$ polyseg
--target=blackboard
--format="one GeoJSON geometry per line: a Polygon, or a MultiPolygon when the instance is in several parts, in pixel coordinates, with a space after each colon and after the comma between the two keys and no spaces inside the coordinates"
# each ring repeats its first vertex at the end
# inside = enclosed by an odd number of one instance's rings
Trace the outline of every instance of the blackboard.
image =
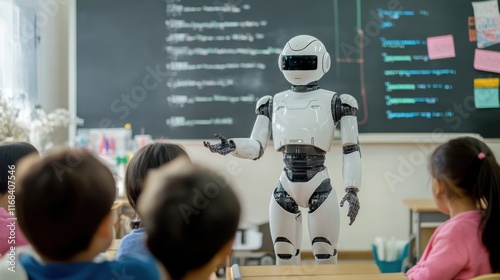
{"type": "MultiPolygon", "coordinates": [[[[216,132],[231,137],[249,137],[255,118],[255,103],[263,95],[273,95],[290,87],[278,68],[277,55],[289,39],[302,33],[317,37],[324,43],[332,58],[332,69],[318,82],[322,88],[353,95],[361,106],[358,115],[360,132],[386,133],[393,132],[432,132],[477,133],[485,137],[500,137],[500,108],[476,109],[475,100],[474,78],[499,78],[500,74],[474,70],[473,63],[477,42],[473,41],[474,21],[471,1],[441,0],[318,0],[312,1],[286,0],[216,0],[212,1],[180,0],[77,0],[77,115],[85,120],[85,128],[123,127],[124,123],[131,123],[134,135],[143,131],[156,137],[176,139],[211,139],[216,132]],[[427,37],[453,35],[455,57],[428,60],[427,37]]],[[[499,51],[500,44],[485,49],[499,51]]]]}

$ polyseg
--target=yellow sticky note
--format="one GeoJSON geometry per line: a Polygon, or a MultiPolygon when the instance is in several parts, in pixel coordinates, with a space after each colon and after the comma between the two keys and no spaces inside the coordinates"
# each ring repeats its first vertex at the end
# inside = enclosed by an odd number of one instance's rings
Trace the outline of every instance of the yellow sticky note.
{"type": "Polygon", "coordinates": [[[477,78],[479,79],[474,79],[474,88],[497,88],[499,87],[500,79],[498,78],[477,78]]]}

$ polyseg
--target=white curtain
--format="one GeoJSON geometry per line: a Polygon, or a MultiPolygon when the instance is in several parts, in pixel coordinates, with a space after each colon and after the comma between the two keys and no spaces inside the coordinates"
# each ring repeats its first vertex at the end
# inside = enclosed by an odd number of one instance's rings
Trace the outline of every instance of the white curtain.
{"type": "Polygon", "coordinates": [[[18,112],[20,119],[29,119],[32,108],[37,101],[36,81],[37,77],[36,72],[36,18],[35,10],[18,4],[12,0],[0,0],[0,93],[8,98],[9,102],[18,112]]]}

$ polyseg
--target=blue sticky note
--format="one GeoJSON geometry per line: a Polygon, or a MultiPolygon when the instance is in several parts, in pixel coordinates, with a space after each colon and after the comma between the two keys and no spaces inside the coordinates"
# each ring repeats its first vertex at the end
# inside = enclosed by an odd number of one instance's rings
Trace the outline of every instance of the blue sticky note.
{"type": "Polygon", "coordinates": [[[475,88],[474,91],[474,96],[475,104],[476,108],[480,109],[487,108],[500,108],[499,93],[499,89],[497,88],[475,88]]]}

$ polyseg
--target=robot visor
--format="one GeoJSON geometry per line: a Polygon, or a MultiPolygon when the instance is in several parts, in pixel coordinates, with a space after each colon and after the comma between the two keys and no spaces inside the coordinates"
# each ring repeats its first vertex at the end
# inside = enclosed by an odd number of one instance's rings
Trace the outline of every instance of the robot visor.
{"type": "Polygon", "coordinates": [[[283,62],[282,60],[283,70],[316,70],[317,68],[317,60],[318,60],[316,55],[284,55],[282,56],[283,62]]]}

